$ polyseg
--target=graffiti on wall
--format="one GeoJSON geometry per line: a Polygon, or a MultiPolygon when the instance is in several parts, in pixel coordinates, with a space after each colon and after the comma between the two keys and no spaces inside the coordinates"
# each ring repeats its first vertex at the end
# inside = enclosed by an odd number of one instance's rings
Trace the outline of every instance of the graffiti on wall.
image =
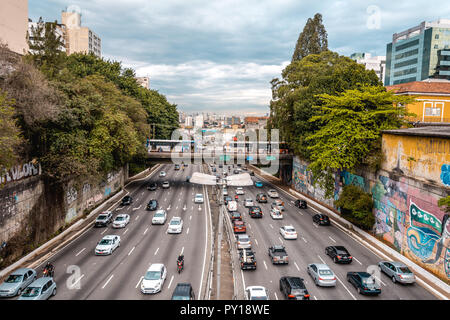
{"type": "Polygon", "coordinates": [[[450,188],[450,164],[443,164],[441,167],[441,172],[440,177],[441,181],[445,186],[449,186],[450,188]]]}
{"type": "Polygon", "coordinates": [[[41,174],[41,167],[39,162],[35,161],[31,161],[24,164],[17,165],[7,170],[5,169],[0,175],[0,184],[5,184],[12,181],[17,181],[27,177],[36,176],[41,174]]]}
{"type": "Polygon", "coordinates": [[[78,193],[75,187],[71,187],[67,190],[66,196],[67,198],[67,202],[69,206],[72,202],[77,201],[78,193]]]}

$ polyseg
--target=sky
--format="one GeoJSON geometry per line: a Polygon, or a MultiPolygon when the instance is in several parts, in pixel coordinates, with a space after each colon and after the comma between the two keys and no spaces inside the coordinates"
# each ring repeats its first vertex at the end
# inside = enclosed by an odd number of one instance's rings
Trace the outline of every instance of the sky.
{"type": "Polygon", "coordinates": [[[393,33],[403,31],[424,21],[433,21],[441,18],[450,20],[450,7],[441,0],[413,1],[371,0],[328,1],[292,0],[187,0],[29,0],[29,17],[36,22],[41,16],[46,21],[61,21],[61,11],[73,9],[82,13],[82,25],[88,27],[102,38],[102,57],[108,60],[120,61],[124,67],[133,68],[138,76],[149,76],[150,87],[165,95],[171,103],[177,104],[179,110],[187,113],[198,112],[244,115],[261,115],[268,113],[271,96],[270,80],[280,76],[283,69],[290,63],[297,39],[308,19],[313,17],[315,13],[321,13],[328,36],[329,49],[347,57],[355,52],[367,52],[373,55],[386,55],[386,44],[391,41],[393,33]]]}

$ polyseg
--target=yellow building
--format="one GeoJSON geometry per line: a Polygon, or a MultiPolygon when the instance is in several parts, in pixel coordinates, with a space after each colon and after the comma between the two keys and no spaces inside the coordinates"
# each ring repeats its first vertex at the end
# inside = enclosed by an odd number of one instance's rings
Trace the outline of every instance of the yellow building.
{"type": "Polygon", "coordinates": [[[434,79],[429,79],[422,81],[417,81],[406,83],[389,86],[386,87],[388,91],[393,91],[398,95],[407,95],[416,99],[416,102],[408,105],[407,108],[409,112],[416,114],[417,115],[409,120],[414,121],[432,123],[450,123],[450,81],[434,79]]]}

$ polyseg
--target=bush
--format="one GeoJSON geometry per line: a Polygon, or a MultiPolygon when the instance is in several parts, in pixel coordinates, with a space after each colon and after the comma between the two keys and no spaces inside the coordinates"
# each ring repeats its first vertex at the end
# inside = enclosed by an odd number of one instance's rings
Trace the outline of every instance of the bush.
{"type": "Polygon", "coordinates": [[[375,223],[375,218],[373,212],[373,203],[372,196],[364,191],[359,187],[352,185],[344,186],[343,191],[339,199],[335,202],[335,206],[339,208],[343,217],[357,226],[364,230],[372,230],[375,223]]]}

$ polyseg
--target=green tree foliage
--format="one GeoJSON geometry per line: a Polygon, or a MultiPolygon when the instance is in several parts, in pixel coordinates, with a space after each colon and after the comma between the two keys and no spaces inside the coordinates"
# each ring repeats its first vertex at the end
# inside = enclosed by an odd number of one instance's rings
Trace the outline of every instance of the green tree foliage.
{"type": "Polygon", "coordinates": [[[357,226],[365,230],[371,230],[375,223],[375,218],[373,212],[373,203],[372,196],[364,191],[360,187],[352,185],[343,186],[343,190],[339,198],[335,203],[335,206],[340,209],[343,217],[357,226]]]}
{"type": "Polygon", "coordinates": [[[374,71],[365,70],[365,67],[349,58],[330,51],[325,51],[318,54],[311,54],[304,58],[293,62],[282,71],[282,79],[272,79],[272,99],[270,103],[271,115],[270,128],[280,129],[280,138],[288,143],[293,151],[306,160],[310,160],[309,142],[305,139],[319,129],[318,123],[308,121],[319,111],[312,107],[321,103],[318,95],[327,93],[333,95],[363,85],[382,85],[374,71]]]}
{"type": "Polygon", "coordinates": [[[16,119],[14,119],[14,110],[12,106],[14,102],[8,99],[6,94],[0,90],[0,169],[7,168],[13,165],[18,156],[18,148],[21,143],[20,128],[17,126],[16,119]]]}
{"type": "Polygon", "coordinates": [[[309,18],[303,30],[300,34],[298,39],[296,45],[292,58],[292,62],[297,61],[302,59],[310,54],[319,54],[324,51],[328,50],[328,46],[327,33],[323,24],[322,20],[322,16],[320,13],[316,13],[313,18],[314,19],[309,18]]]}
{"type": "Polygon", "coordinates": [[[439,198],[438,205],[441,207],[443,207],[443,209],[446,213],[450,213],[450,196],[446,196],[448,197],[444,197],[440,199],[439,198]]]}
{"type": "Polygon", "coordinates": [[[309,167],[312,171],[316,181],[323,187],[325,187],[329,196],[333,193],[334,181],[332,181],[332,174],[339,170],[353,171],[359,164],[377,165],[381,160],[381,131],[399,128],[404,123],[404,116],[408,114],[404,106],[413,100],[408,97],[395,95],[381,86],[365,86],[357,89],[351,89],[337,95],[323,94],[319,95],[320,104],[313,107],[319,112],[309,120],[315,123],[320,129],[306,139],[310,144],[308,148],[311,153],[311,163],[309,167]]]}

